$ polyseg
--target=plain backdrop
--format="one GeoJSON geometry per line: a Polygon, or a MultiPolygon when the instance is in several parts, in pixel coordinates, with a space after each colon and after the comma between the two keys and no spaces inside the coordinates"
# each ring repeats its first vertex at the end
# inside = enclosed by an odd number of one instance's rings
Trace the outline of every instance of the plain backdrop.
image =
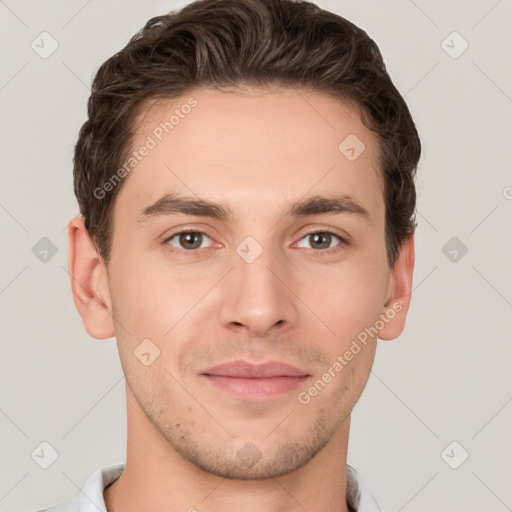
{"type": "MultiPolygon", "coordinates": [[[[422,139],[423,153],[418,173],[418,222],[413,298],[405,332],[396,341],[379,341],[372,375],[353,413],[348,460],[364,477],[384,511],[512,511],[512,388],[511,381],[512,245],[511,100],[512,0],[387,0],[321,0],[319,5],[342,15],[366,30],[381,48],[392,79],[408,103],[422,139]]],[[[66,260],[67,245],[66,224],[79,211],[72,189],[72,155],[79,128],[85,120],[92,75],[107,58],[122,48],[148,19],[188,3],[169,0],[59,1],[0,0],[0,106],[1,110],[0,257],[1,352],[0,357],[0,511],[18,512],[41,509],[76,496],[86,479],[101,466],[124,461],[126,437],[124,380],[114,340],[97,341],[86,334],[72,299],[66,260]],[[58,457],[46,470],[39,466],[36,456],[43,448],[58,457]],[[59,47],[45,59],[32,46],[44,36],[46,51],[59,47]]]]}

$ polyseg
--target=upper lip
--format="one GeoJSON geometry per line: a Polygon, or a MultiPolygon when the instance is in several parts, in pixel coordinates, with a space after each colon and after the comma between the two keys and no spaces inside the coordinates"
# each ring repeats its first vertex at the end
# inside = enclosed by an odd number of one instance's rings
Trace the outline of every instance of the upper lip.
{"type": "Polygon", "coordinates": [[[309,374],[294,366],[278,361],[271,361],[259,364],[241,360],[236,360],[220,364],[201,372],[204,375],[220,376],[244,378],[259,378],[282,377],[303,377],[309,374]]]}

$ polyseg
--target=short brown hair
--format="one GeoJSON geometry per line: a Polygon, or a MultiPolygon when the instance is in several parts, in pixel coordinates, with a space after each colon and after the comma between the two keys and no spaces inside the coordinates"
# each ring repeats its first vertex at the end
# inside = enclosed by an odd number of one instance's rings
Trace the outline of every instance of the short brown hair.
{"type": "Polygon", "coordinates": [[[299,0],[198,0],[181,9],[150,19],[125,47],[102,64],[95,76],[88,104],[88,119],[81,128],[74,154],[74,190],[92,242],[108,266],[113,230],[113,209],[116,196],[127,178],[99,198],[96,192],[126,159],[132,148],[135,122],[150,100],[178,98],[199,85],[228,91],[246,85],[260,87],[272,85],[296,87],[327,93],[335,98],[356,103],[360,107],[363,124],[376,133],[379,144],[379,157],[383,180],[386,217],[385,235],[388,264],[394,266],[400,246],[416,227],[415,215],[416,195],[414,180],[421,151],[419,136],[407,106],[388,75],[379,48],[366,32],[342,17],[322,9],[313,3],[299,0]]]}

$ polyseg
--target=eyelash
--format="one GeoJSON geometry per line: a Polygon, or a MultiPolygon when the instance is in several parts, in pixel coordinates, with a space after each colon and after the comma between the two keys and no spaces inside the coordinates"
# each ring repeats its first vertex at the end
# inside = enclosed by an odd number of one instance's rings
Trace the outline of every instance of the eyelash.
{"type": "MultiPolygon", "coordinates": [[[[326,249],[310,249],[315,255],[320,253],[327,254],[341,250],[342,246],[347,246],[348,242],[338,234],[332,231],[328,230],[319,230],[317,231],[312,231],[305,234],[300,240],[302,240],[307,237],[316,234],[327,234],[331,235],[340,240],[339,244],[333,247],[326,249]]],[[[189,229],[185,229],[174,233],[166,239],[164,240],[164,244],[168,245],[168,242],[177,236],[182,234],[191,233],[204,235],[208,238],[210,238],[206,233],[198,230],[189,229]]],[[[184,249],[180,250],[175,248],[171,246],[173,252],[189,253],[193,254],[198,252],[202,249],[194,249],[188,250],[184,249]]]]}

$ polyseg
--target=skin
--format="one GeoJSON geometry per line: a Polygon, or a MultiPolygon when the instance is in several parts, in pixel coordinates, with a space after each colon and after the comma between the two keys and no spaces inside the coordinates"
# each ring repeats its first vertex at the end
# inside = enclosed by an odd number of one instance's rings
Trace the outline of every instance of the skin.
{"type": "Polygon", "coordinates": [[[184,511],[281,511],[311,510],[346,511],[346,467],[351,411],[366,385],[374,359],[377,337],[369,338],[366,346],[306,405],[297,401],[298,392],[306,390],[348,349],[355,338],[394,306],[402,309],[378,333],[379,339],[392,340],[402,333],[410,301],[415,246],[412,236],[403,244],[393,269],[387,266],[385,242],[385,208],[375,135],[363,125],[355,106],[319,93],[284,89],[251,89],[229,93],[200,88],[179,99],[159,102],[139,120],[134,147],[140,147],[154,128],[192,95],[199,103],[131,172],[117,198],[114,211],[115,230],[108,271],[92,244],[80,215],[70,222],[68,263],[74,300],[88,334],[102,340],[115,335],[126,380],[128,431],[126,467],[120,478],[104,492],[108,512],[151,510],[184,511]],[[312,377],[293,391],[265,400],[240,399],[213,386],[199,374],[210,366],[234,359],[284,361],[305,371],[312,377]],[[153,217],[138,223],[140,212],[167,192],[224,202],[234,213],[230,221],[181,214],[153,217]],[[370,213],[368,219],[352,213],[311,215],[300,219],[283,216],[290,204],[308,196],[348,193],[370,213]],[[337,148],[348,134],[356,134],[367,149],[352,163],[337,148]],[[143,339],[150,339],[161,352],[147,367],[133,353],[143,339]],[[250,235],[264,251],[250,264],[235,250],[250,235]],[[194,250],[172,235],[185,227],[205,234],[194,250]],[[334,236],[323,244],[310,235],[328,231],[345,239],[346,245],[334,236]]]}

